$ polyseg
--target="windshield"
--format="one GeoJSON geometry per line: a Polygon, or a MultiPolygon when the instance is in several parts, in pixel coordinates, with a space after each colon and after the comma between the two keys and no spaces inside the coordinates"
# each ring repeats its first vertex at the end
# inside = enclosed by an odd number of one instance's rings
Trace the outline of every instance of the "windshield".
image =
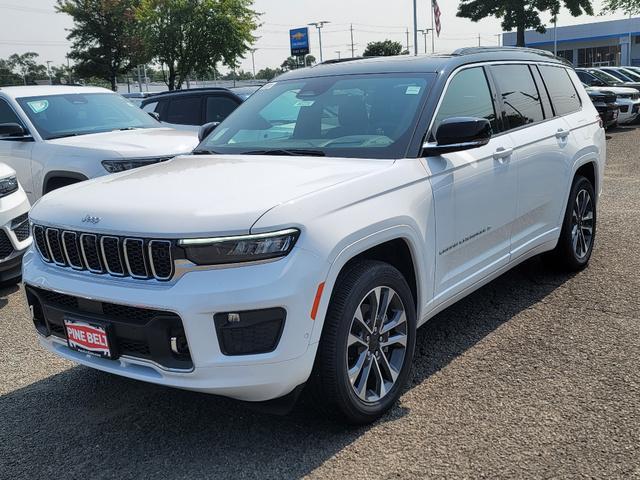
{"type": "Polygon", "coordinates": [[[71,136],[130,129],[160,127],[159,123],[126,99],[119,95],[110,93],[90,93],[88,94],[67,94],[17,98],[18,102],[42,137],[46,140],[71,136]]]}
{"type": "Polygon", "coordinates": [[[269,83],[260,89],[233,113],[196,149],[196,153],[314,155],[360,158],[400,158],[405,155],[417,119],[434,75],[420,74],[381,74],[377,75],[356,75],[313,78],[269,83]]]}
{"type": "Polygon", "coordinates": [[[618,70],[605,70],[605,72],[615,77],[619,80],[625,82],[631,82],[632,80],[627,76],[625,74],[618,70]]]}
{"type": "Polygon", "coordinates": [[[588,72],[595,76],[609,85],[612,85],[621,83],[619,79],[616,77],[606,72],[599,70],[592,70],[588,72]]]}
{"type": "Polygon", "coordinates": [[[640,81],[640,75],[637,73],[626,68],[625,67],[622,71],[626,77],[630,78],[631,81],[636,82],[640,81]]]}

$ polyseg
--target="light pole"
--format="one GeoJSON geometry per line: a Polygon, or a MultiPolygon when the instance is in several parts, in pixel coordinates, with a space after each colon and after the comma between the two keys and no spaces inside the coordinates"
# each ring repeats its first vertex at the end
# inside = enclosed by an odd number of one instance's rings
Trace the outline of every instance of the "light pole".
{"type": "Polygon", "coordinates": [[[342,51],[338,50],[333,53],[336,53],[338,56],[338,60],[342,59],[341,58],[341,52],[342,51]]]}
{"type": "Polygon", "coordinates": [[[329,21],[318,21],[320,22],[315,22],[307,24],[310,26],[313,26],[317,28],[319,37],[319,42],[320,60],[321,64],[323,62],[322,41],[322,35],[321,31],[325,24],[332,23],[329,21]]]}
{"type": "Polygon", "coordinates": [[[427,37],[429,33],[433,31],[433,29],[429,28],[425,28],[427,29],[419,29],[418,32],[422,33],[424,37],[425,47],[425,54],[427,54],[427,37]]]}
{"type": "Polygon", "coordinates": [[[414,55],[417,56],[418,54],[418,47],[417,43],[418,41],[418,32],[417,25],[418,27],[417,16],[417,0],[413,0],[413,9],[414,19],[413,17],[414,25],[414,55]]]}
{"type": "Polygon", "coordinates": [[[51,61],[46,61],[47,67],[47,72],[49,80],[49,85],[52,85],[52,79],[51,75],[50,64],[53,62],[51,61]]]}
{"type": "Polygon", "coordinates": [[[255,48],[253,48],[249,51],[251,51],[252,61],[252,66],[253,76],[254,80],[256,78],[255,59],[255,52],[259,49],[255,48]]]}

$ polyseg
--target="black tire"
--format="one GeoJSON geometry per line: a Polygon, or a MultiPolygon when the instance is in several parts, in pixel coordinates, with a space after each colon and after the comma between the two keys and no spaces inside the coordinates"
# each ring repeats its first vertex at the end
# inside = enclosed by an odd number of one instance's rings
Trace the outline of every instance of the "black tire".
{"type": "MultiPolygon", "coordinates": [[[[593,185],[590,180],[582,176],[576,176],[573,182],[563,222],[561,233],[557,246],[551,253],[551,258],[554,262],[554,264],[567,271],[574,272],[582,270],[587,267],[592,253],[596,237],[597,203],[593,185]],[[592,232],[587,247],[582,255],[579,247],[577,252],[574,243],[574,235],[576,208],[576,202],[579,195],[584,195],[585,191],[590,199],[592,211],[592,223],[584,228],[592,227],[592,232]]],[[[579,223],[578,228],[584,227],[584,223],[579,223]]]]}
{"type": "MultiPolygon", "coordinates": [[[[416,330],[416,309],[410,288],[401,273],[391,265],[379,261],[363,260],[353,264],[340,274],[334,289],[325,321],[313,371],[309,380],[308,389],[312,402],[326,414],[334,419],[352,424],[366,424],[375,421],[394,405],[402,393],[410,373],[415,346],[416,330]],[[356,346],[367,352],[374,351],[383,356],[385,361],[393,356],[396,361],[404,351],[402,366],[394,370],[397,376],[392,386],[376,401],[365,401],[359,397],[348,376],[349,361],[347,357],[354,347],[347,344],[354,325],[355,312],[375,289],[380,287],[392,298],[377,328],[372,327],[371,341],[376,343],[375,347],[356,346]],[[373,339],[383,338],[383,329],[394,322],[386,316],[387,312],[397,313],[400,309],[392,310],[393,305],[403,307],[406,317],[406,327],[400,336],[405,335],[406,345],[403,351],[400,343],[393,347],[383,348],[384,343],[373,339]]],[[[384,365],[379,355],[366,353],[366,358],[377,365],[384,365]]],[[[367,386],[370,380],[364,379],[364,396],[370,391],[367,386]]],[[[380,386],[380,378],[374,373],[373,382],[380,386]]],[[[392,333],[387,333],[387,341],[392,333]]]]}

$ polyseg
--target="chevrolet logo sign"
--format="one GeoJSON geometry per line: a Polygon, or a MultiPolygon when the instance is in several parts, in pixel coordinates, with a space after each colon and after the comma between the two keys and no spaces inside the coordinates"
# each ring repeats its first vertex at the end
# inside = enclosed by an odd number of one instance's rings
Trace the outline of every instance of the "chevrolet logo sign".
{"type": "Polygon", "coordinates": [[[291,38],[298,41],[306,37],[305,36],[302,32],[298,32],[292,35],[291,34],[291,38]]]}

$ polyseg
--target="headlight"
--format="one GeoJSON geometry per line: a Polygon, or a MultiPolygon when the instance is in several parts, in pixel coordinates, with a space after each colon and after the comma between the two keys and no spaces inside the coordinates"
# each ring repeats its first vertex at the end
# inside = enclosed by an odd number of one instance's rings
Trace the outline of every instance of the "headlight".
{"type": "Polygon", "coordinates": [[[258,261],[277,258],[286,256],[292,249],[301,232],[295,228],[274,232],[261,234],[226,237],[194,239],[185,239],[178,242],[185,250],[186,258],[198,265],[216,265],[258,261]]]}
{"type": "Polygon", "coordinates": [[[8,195],[18,190],[18,182],[16,176],[10,176],[12,177],[7,177],[0,180],[0,198],[8,195]]]}
{"type": "Polygon", "coordinates": [[[144,166],[166,161],[174,157],[173,156],[169,157],[140,159],[105,160],[101,162],[103,166],[109,173],[116,173],[137,168],[144,166]]]}

